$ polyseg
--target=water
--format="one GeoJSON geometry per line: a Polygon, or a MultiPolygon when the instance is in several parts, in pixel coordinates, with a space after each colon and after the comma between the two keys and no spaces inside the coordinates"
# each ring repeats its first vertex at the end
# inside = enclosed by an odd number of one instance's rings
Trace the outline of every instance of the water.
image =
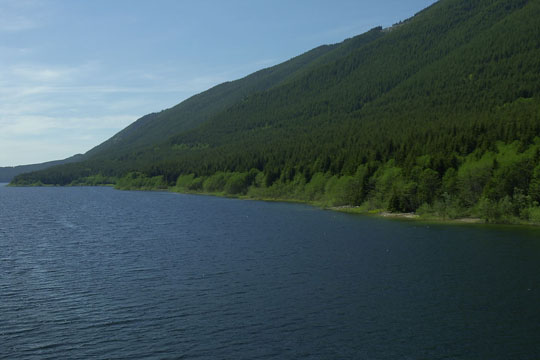
{"type": "Polygon", "coordinates": [[[150,192],[123,192],[105,188],[0,188],[0,359],[63,359],[78,358],[117,359],[538,359],[540,348],[540,231],[511,227],[437,225],[395,221],[323,211],[308,206],[150,192]]]}

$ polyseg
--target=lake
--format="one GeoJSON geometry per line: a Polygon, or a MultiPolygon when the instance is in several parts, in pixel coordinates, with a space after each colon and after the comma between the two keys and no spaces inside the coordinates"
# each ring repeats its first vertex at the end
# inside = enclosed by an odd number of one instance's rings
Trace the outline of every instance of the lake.
{"type": "Polygon", "coordinates": [[[384,219],[331,212],[304,205],[250,201],[159,192],[131,192],[95,187],[43,188],[16,188],[0,186],[0,358],[5,359],[329,359],[538,359],[540,352],[540,230],[531,228],[469,225],[442,225],[384,219]]]}

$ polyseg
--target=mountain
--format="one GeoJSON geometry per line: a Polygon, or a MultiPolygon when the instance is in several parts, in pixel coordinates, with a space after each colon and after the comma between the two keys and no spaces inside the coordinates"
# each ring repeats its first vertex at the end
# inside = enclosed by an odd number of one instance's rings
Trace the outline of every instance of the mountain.
{"type": "Polygon", "coordinates": [[[126,150],[130,151],[159,142],[171,134],[180,133],[194,128],[208,120],[214,115],[223,111],[251,94],[264,91],[283,83],[312,67],[333,61],[337,53],[336,48],[345,49],[351,49],[356,48],[372,40],[378,36],[377,32],[371,32],[353,39],[349,39],[339,45],[325,45],[314,49],[283,63],[254,73],[242,79],[221,84],[191,98],[169,109],[144,116],[108,140],[89,151],[86,155],[97,155],[101,153],[126,150]]]}
{"type": "Polygon", "coordinates": [[[20,174],[42,170],[57,165],[65,164],[84,160],[84,156],[82,154],[78,154],[62,160],[58,160],[52,161],[36,164],[23,165],[11,167],[0,167],[0,183],[6,183],[11,181],[15,177],[20,174]]]}
{"type": "Polygon", "coordinates": [[[16,184],[46,183],[60,185],[106,181],[125,188],[175,187],[182,191],[222,192],[256,197],[293,199],[336,205],[361,205],[366,208],[435,213],[441,216],[480,216],[498,221],[540,221],[540,55],[540,1],[524,0],[441,0],[409,19],[386,29],[379,27],[338,44],[317,48],[287,62],[201,93],[168,110],[144,117],[88,153],[87,160],[16,177],[16,184]]]}

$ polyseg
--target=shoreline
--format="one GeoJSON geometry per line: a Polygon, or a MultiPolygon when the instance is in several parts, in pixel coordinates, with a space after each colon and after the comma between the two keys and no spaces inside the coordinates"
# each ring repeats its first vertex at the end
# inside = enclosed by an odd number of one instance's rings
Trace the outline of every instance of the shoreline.
{"type": "MultiPolygon", "coordinates": [[[[344,206],[327,206],[321,203],[307,201],[298,199],[276,198],[253,197],[246,195],[236,195],[221,193],[220,192],[214,193],[194,191],[181,191],[175,187],[163,188],[118,188],[113,184],[102,184],[90,185],[78,184],[73,186],[78,186],[85,187],[89,186],[106,187],[111,187],[115,190],[124,191],[151,191],[168,192],[180,194],[193,195],[212,196],[235,199],[257,201],[291,203],[302,204],[320,208],[320,209],[340,212],[354,215],[371,216],[392,220],[411,221],[430,223],[465,225],[492,225],[515,226],[523,226],[533,228],[539,228],[540,224],[529,222],[514,222],[510,223],[498,222],[489,222],[483,219],[476,217],[447,218],[433,215],[421,215],[413,212],[405,213],[396,213],[383,209],[367,210],[360,206],[342,205],[344,206]]],[[[13,185],[10,183],[1,183],[5,186],[20,187],[54,187],[58,185],[13,185]]]]}
{"type": "MultiPolygon", "coordinates": [[[[178,191],[172,188],[162,190],[179,194],[211,196],[243,200],[288,203],[301,204],[316,207],[324,210],[340,212],[355,215],[376,217],[390,220],[403,221],[410,221],[437,224],[460,225],[483,225],[506,226],[522,226],[534,229],[540,227],[540,224],[525,222],[508,223],[498,222],[489,222],[483,219],[475,217],[445,218],[431,215],[425,216],[414,213],[395,213],[382,209],[370,210],[366,210],[359,206],[344,205],[342,206],[328,206],[315,202],[304,201],[296,199],[274,198],[264,198],[250,197],[246,195],[235,195],[220,193],[197,192],[191,191],[178,191]]],[[[140,191],[136,189],[121,189],[124,190],[131,190],[140,191]]],[[[140,190],[144,192],[149,190],[140,190]]]]}
{"type": "Polygon", "coordinates": [[[517,223],[513,224],[497,223],[490,223],[483,219],[475,217],[446,218],[434,216],[423,216],[413,212],[405,213],[396,213],[385,210],[377,210],[367,211],[358,206],[338,206],[325,208],[325,209],[333,211],[344,212],[342,213],[379,217],[394,220],[411,221],[448,224],[462,224],[469,225],[473,224],[478,225],[486,224],[497,225],[514,225],[535,227],[539,225],[531,223],[517,223]]]}

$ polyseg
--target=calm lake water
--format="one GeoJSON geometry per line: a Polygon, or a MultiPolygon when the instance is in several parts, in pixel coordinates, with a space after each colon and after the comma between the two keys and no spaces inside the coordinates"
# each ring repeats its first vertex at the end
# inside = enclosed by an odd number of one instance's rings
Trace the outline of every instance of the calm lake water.
{"type": "Polygon", "coordinates": [[[515,227],[438,225],[396,221],[336,213],[302,205],[248,201],[153,192],[124,192],[106,188],[0,188],[0,359],[60,359],[83,358],[110,359],[538,359],[540,355],[540,231],[515,227]]]}

